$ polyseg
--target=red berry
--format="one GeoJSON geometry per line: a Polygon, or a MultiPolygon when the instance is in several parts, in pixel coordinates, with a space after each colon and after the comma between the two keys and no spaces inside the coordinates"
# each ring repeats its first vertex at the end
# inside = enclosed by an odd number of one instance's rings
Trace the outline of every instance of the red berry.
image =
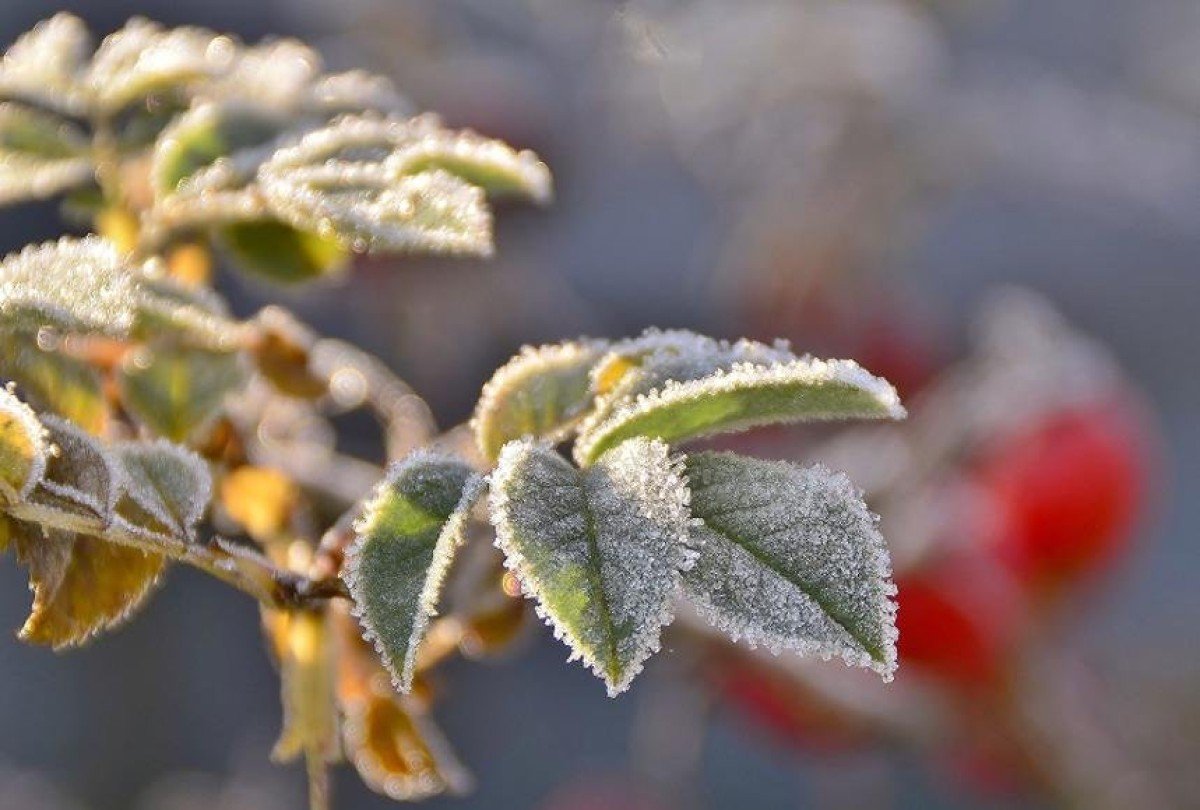
{"type": "Polygon", "coordinates": [[[860,734],[833,710],[823,709],[795,684],[768,671],[745,662],[733,662],[716,674],[718,685],[727,706],[734,708],[740,717],[781,745],[812,752],[833,753],[852,748],[860,741],[860,734]]]}
{"type": "Polygon", "coordinates": [[[1052,592],[1104,569],[1124,547],[1143,500],[1146,471],[1146,441],[1143,428],[1127,407],[1109,405],[1061,412],[1006,442],[1002,449],[982,462],[979,479],[995,501],[1002,526],[995,548],[996,555],[1024,583],[1040,593],[1052,592]]]}
{"type": "Polygon", "coordinates": [[[939,560],[898,580],[898,652],[901,668],[911,667],[965,690],[989,689],[1001,682],[1024,620],[1024,604],[1019,589],[1008,574],[985,557],[959,553],[939,560]]]}

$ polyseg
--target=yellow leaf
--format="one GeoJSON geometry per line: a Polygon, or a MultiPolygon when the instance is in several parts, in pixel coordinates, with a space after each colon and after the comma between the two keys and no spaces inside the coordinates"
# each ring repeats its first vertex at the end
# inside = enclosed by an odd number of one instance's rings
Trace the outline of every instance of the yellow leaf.
{"type": "Polygon", "coordinates": [[[219,486],[221,502],[228,515],[246,530],[249,535],[260,542],[266,542],[277,537],[286,527],[298,497],[295,485],[289,478],[276,470],[247,465],[235,469],[223,478],[219,486]]]}
{"type": "Polygon", "coordinates": [[[380,663],[374,651],[359,635],[357,624],[344,604],[330,605],[330,619],[339,641],[337,696],[344,719],[342,734],[345,753],[369,788],[398,801],[413,801],[444,793],[461,794],[470,788],[471,780],[439,731],[429,718],[421,701],[412,695],[400,695],[393,689],[390,676],[380,663]]]}
{"type": "Polygon", "coordinates": [[[204,287],[210,284],[212,273],[212,254],[205,245],[197,242],[184,242],[170,249],[166,257],[166,263],[169,276],[191,289],[204,287]]]}
{"type": "Polygon", "coordinates": [[[22,640],[57,648],[80,645],[97,633],[118,625],[140,607],[159,579],[166,563],[163,556],[107,542],[98,538],[54,530],[43,533],[39,528],[25,524],[10,523],[10,528],[17,528],[12,537],[20,560],[28,567],[34,598],[31,613],[20,632],[22,640]]]}
{"type": "Polygon", "coordinates": [[[8,390],[0,388],[0,496],[11,501],[27,496],[45,473],[48,452],[45,431],[32,410],[8,390]]]}

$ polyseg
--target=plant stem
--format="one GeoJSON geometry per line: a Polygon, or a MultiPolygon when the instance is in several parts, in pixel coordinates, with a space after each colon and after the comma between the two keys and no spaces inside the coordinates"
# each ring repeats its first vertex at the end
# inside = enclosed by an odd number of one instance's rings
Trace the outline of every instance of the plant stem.
{"type": "Polygon", "coordinates": [[[166,556],[175,561],[190,565],[248,594],[266,606],[283,609],[311,607],[333,598],[348,598],[348,591],[336,573],[315,579],[303,576],[278,567],[265,557],[252,549],[237,546],[217,537],[209,543],[187,541],[163,535],[151,536],[133,531],[118,522],[108,523],[95,516],[67,512],[30,503],[7,506],[7,512],[14,518],[76,533],[100,537],[107,541],[166,556]]]}

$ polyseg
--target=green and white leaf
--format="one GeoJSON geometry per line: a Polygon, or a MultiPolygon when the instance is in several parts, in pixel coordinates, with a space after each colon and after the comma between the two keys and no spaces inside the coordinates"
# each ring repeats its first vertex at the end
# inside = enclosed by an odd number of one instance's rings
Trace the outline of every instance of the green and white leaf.
{"type": "Polygon", "coordinates": [[[155,144],[151,169],[152,183],[158,196],[169,195],[200,169],[209,166],[219,159],[242,151],[264,146],[279,136],[285,123],[277,116],[246,104],[229,102],[224,104],[210,103],[198,104],[174,121],[161,135],[155,144]]]}
{"type": "Polygon", "coordinates": [[[234,222],[218,229],[219,242],[237,267],[275,282],[296,283],[338,274],[348,267],[351,254],[338,240],[312,232],[301,230],[274,219],[265,219],[258,221],[234,222]]]}
{"type": "Polygon", "coordinates": [[[366,638],[373,642],[400,692],[410,692],[418,653],[430,619],[436,612],[443,584],[456,551],[464,543],[471,509],[484,490],[484,479],[463,462],[420,450],[394,465],[366,502],[362,516],[355,525],[356,540],[349,551],[344,577],[354,599],[353,613],[359,620],[366,638]]]}
{"type": "Polygon", "coordinates": [[[273,212],[296,227],[338,238],[354,250],[417,251],[487,255],[491,250],[491,217],[483,191],[514,192],[542,200],[549,195],[549,173],[536,157],[468,133],[446,131],[435,117],[421,116],[410,119],[370,116],[346,116],[301,138],[295,145],[278,150],[261,168],[257,178],[273,212]]]}
{"type": "Polygon", "coordinates": [[[0,388],[0,496],[11,502],[25,499],[43,478],[48,461],[49,445],[45,429],[34,412],[8,388],[0,388]]]}
{"type": "Polygon", "coordinates": [[[61,415],[92,433],[100,433],[106,421],[108,408],[103,394],[101,380],[98,373],[84,362],[60,352],[53,343],[44,347],[39,344],[36,333],[17,332],[5,334],[2,339],[4,348],[0,353],[0,378],[16,383],[26,401],[38,411],[48,411],[61,415]]]}
{"type": "Polygon", "coordinates": [[[730,453],[704,452],[687,457],[686,468],[691,493],[692,537],[698,552],[696,564],[682,575],[686,594],[704,616],[729,636],[778,651],[787,649],[828,658],[838,656],[851,665],[870,667],[890,681],[896,666],[896,607],[888,552],[873,515],[847,477],[819,466],[803,467],[788,463],[747,458],[730,453]]]}
{"type": "Polygon", "coordinates": [[[87,111],[87,99],[78,84],[84,63],[91,51],[91,38],[83,22],[75,15],[60,13],[39,23],[11,46],[0,62],[0,98],[28,101],[63,112],[78,115],[87,111]]]}
{"type": "Polygon", "coordinates": [[[51,446],[46,471],[39,488],[74,504],[84,507],[96,516],[107,522],[112,519],[121,488],[121,473],[116,460],[112,453],[92,436],[66,420],[44,413],[40,418],[46,429],[51,446]]]}
{"type": "Polygon", "coordinates": [[[179,346],[165,345],[145,347],[129,355],[121,367],[119,380],[123,402],[134,415],[157,434],[176,442],[184,442],[208,425],[221,411],[227,396],[241,388],[247,377],[240,355],[179,346]]]}
{"type": "Polygon", "coordinates": [[[9,102],[2,102],[0,106],[0,205],[24,199],[44,199],[92,181],[93,169],[86,138],[78,128],[57,116],[9,102]]]}
{"type": "Polygon", "coordinates": [[[157,340],[220,352],[229,352],[239,347],[245,337],[245,326],[231,316],[224,301],[210,289],[195,289],[184,286],[168,276],[161,259],[155,258],[144,264],[139,281],[136,319],[132,333],[134,337],[146,341],[157,340]]]}
{"type": "Polygon", "coordinates": [[[87,237],[82,239],[68,238],[27,247],[0,260],[0,316],[3,326],[34,329],[44,326],[54,327],[63,331],[122,337],[127,335],[135,320],[139,284],[112,243],[96,237],[87,237]]]}
{"type": "Polygon", "coordinates": [[[688,492],[678,466],[664,443],[638,438],[612,449],[587,470],[578,470],[551,449],[526,439],[506,444],[492,478],[491,513],[499,548],[505,553],[507,566],[518,576],[528,596],[537,601],[539,614],[548,620],[573,653],[605,681],[610,697],[623,691],[642,668],[645,660],[659,648],[661,629],[673,619],[672,604],[679,586],[680,572],[692,561],[688,547],[688,492]]]}
{"type": "Polygon", "coordinates": [[[484,386],[471,423],[480,450],[487,459],[495,461],[504,445],[511,440],[527,437],[556,441],[563,439],[591,405],[590,371],[606,351],[606,341],[582,340],[537,347],[526,346],[506,364],[500,368],[484,386]]]}
{"type": "Polygon", "coordinates": [[[118,443],[113,448],[121,468],[124,484],[124,495],[134,510],[118,508],[118,521],[135,533],[153,535],[163,528],[175,539],[190,540],[194,538],[196,526],[209,506],[212,496],[212,479],[208,466],[199,456],[187,449],[164,440],[118,443]],[[161,526],[147,525],[139,520],[144,514],[161,526]]]}
{"type": "Polygon", "coordinates": [[[680,382],[673,379],[645,394],[624,397],[605,410],[598,410],[582,427],[573,453],[580,464],[590,463],[608,449],[634,436],[656,437],[670,443],[776,423],[857,418],[902,418],[906,414],[892,385],[872,375],[852,361],[802,358],[771,365],[740,363],[707,376],[680,382]]]}
{"type": "Polygon", "coordinates": [[[236,43],[228,37],[220,37],[211,31],[193,27],[166,28],[142,18],[133,18],[121,29],[107,36],[96,51],[82,79],[94,109],[103,113],[112,114],[154,93],[181,88],[227,69],[235,55],[236,43]]]}

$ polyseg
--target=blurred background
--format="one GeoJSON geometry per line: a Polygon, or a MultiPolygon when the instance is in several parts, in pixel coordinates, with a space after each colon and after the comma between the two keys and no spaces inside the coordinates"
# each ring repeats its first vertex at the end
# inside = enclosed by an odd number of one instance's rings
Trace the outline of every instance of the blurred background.
{"type": "MultiPolygon", "coordinates": [[[[374,350],[428,399],[444,428],[466,419],[484,380],[522,344],[678,326],[720,336],[783,337],[814,354],[852,357],[898,384],[914,417],[900,429],[772,432],[729,441],[764,456],[819,457],[850,472],[881,513],[901,583],[901,674],[890,688],[860,680],[835,663],[814,667],[672,638],[631,692],[613,701],[546,631],[497,662],[453,662],[439,673],[438,721],[477,781],[469,796],[428,801],[430,808],[753,808],[1200,807],[1200,643],[1200,550],[1200,383],[1193,369],[1200,349],[1200,4],[1185,0],[1098,5],[1086,0],[276,0],[254,3],[231,0],[6,0],[0,8],[0,42],[7,43],[55,10],[72,10],[103,35],[137,13],[170,25],[198,24],[254,40],[274,33],[312,40],[334,69],[362,67],[387,75],[423,109],[540,153],[555,172],[557,201],[546,211],[516,206],[501,211],[495,261],[364,261],[341,285],[283,291],[224,274],[219,285],[242,315],[279,299],[319,329],[374,350]]],[[[176,570],[139,619],[104,642],[62,656],[15,642],[0,644],[0,809],[271,810],[304,806],[302,768],[273,768],[266,759],[279,725],[277,681],[262,645],[255,605],[189,570],[176,570]]],[[[2,252],[60,233],[54,205],[7,209],[0,218],[2,252]]],[[[18,628],[29,604],[23,574],[7,561],[0,570],[0,624],[18,628]]],[[[336,784],[341,809],[390,806],[347,774],[336,784]]]]}

